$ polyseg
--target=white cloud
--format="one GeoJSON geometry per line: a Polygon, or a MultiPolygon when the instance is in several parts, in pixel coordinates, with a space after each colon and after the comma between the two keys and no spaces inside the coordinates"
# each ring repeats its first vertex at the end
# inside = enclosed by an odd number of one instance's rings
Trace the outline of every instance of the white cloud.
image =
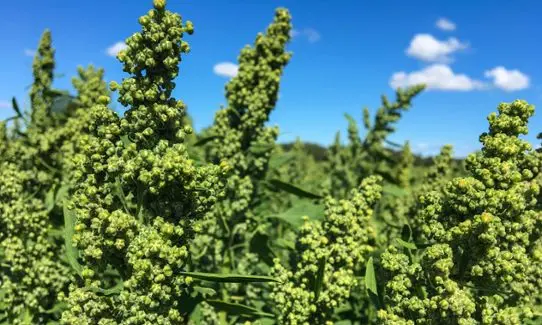
{"type": "Polygon", "coordinates": [[[414,143],[412,146],[412,151],[417,154],[424,156],[433,156],[437,155],[440,151],[441,145],[439,144],[433,144],[421,142],[422,143],[414,143]]]}
{"type": "Polygon", "coordinates": [[[106,53],[110,56],[114,57],[121,51],[127,48],[127,46],[124,42],[120,41],[107,48],[106,53]]]}
{"type": "Polygon", "coordinates": [[[437,20],[436,24],[437,28],[438,28],[445,31],[454,31],[456,28],[456,24],[449,20],[445,18],[441,18],[437,20]]]}
{"type": "Polygon", "coordinates": [[[25,48],[24,53],[25,56],[34,57],[36,53],[36,51],[32,49],[26,49],[25,48]]]}
{"type": "Polygon", "coordinates": [[[0,107],[1,109],[10,108],[12,107],[12,103],[10,101],[0,100],[0,107]]]}
{"type": "Polygon", "coordinates": [[[306,38],[309,43],[313,43],[318,42],[321,38],[321,34],[320,36],[319,32],[312,28],[305,28],[301,30],[298,30],[295,29],[291,31],[291,37],[297,37],[301,36],[306,38]]]}
{"type": "Polygon", "coordinates": [[[236,76],[238,72],[238,65],[235,64],[230,62],[222,62],[217,64],[213,67],[213,71],[216,75],[224,77],[228,77],[231,78],[236,76]]]}
{"type": "Polygon", "coordinates": [[[485,77],[493,79],[493,85],[498,88],[506,91],[510,91],[521,90],[529,87],[530,81],[529,77],[523,73],[516,69],[512,70],[508,70],[502,66],[499,66],[485,72],[485,77]]]}
{"type": "Polygon", "coordinates": [[[424,61],[431,62],[439,62],[446,63],[452,61],[450,55],[455,52],[464,49],[468,47],[468,45],[460,42],[457,38],[450,38],[444,41],[440,41],[429,34],[416,34],[412,40],[409,47],[406,51],[407,55],[411,56],[424,61]]]}
{"type": "Polygon", "coordinates": [[[390,85],[392,88],[405,87],[422,83],[426,84],[428,90],[463,91],[468,91],[487,88],[487,87],[482,81],[475,80],[464,74],[456,74],[448,65],[442,64],[434,64],[421,70],[408,73],[402,71],[394,73],[390,79],[390,85]]]}

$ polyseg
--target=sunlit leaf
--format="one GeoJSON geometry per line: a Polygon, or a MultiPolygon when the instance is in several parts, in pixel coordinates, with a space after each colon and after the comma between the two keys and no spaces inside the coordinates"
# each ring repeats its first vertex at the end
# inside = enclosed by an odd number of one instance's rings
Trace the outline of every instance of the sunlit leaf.
{"type": "Polygon", "coordinates": [[[237,283],[265,282],[278,282],[278,280],[272,277],[268,276],[241,275],[235,274],[224,274],[214,273],[192,272],[179,272],[180,275],[192,277],[196,279],[214,282],[237,283]]]}
{"type": "Polygon", "coordinates": [[[246,305],[235,303],[227,302],[220,300],[207,300],[205,301],[216,309],[220,311],[224,311],[228,313],[228,315],[245,315],[250,316],[271,317],[275,316],[272,314],[266,313],[255,308],[246,305]]]}
{"type": "Polygon", "coordinates": [[[320,199],[322,196],[318,194],[312,193],[295,185],[282,181],[278,179],[272,179],[268,182],[275,188],[282,191],[290,193],[302,198],[320,199]]]}

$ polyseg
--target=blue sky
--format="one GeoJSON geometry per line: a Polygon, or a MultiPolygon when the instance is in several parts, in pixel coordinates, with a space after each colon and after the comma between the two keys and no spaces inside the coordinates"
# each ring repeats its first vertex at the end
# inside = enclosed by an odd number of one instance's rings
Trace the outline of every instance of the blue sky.
{"type": "MultiPolygon", "coordinates": [[[[169,0],[167,6],[195,24],[195,34],[186,37],[193,51],[183,58],[175,96],[185,101],[198,130],[212,123],[214,113],[224,102],[224,85],[229,77],[215,74],[221,63],[234,63],[241,48],[253,42],[257,32],[263,31],[272,18],[274,9],[279,6],[287,7],[293,15],[294,37],[289,47],[294,56],[286,69],[282,82],[279,101],[270,123],[279,125],[281,130],[280,142],[292,141],[297,137],[326,145],[331,143],[337,130],[345,136],[347,124],[343,113],[348,113],[362,122],[362,108],[366,106],[373,112],[378,107],[381,93],[393,97],[393,87],[425,80],[431,88],[420,95],[398,125],[398,131],[390,139],[399,143],[410,139],[414,151],[432,155],[442,144],[453,144],[459,157],[479,148],[478,135],[487,129],[486,117],[502,101],[525,99],[542,110],[542,65],[540,53],[542,46],[542,22],[539,18],[542,2],[517,0],[439,1],[292,1],[253,1],[169,0]]],[[[42,1],[18,0],[2,4],[3,18],[0,22],[0,43],[2,47],[0,66],[0,119],[13,115],[8,101],[15,95],[21,103],[27,102],[27,87],[31,82],[31,54],[45,28],[51,28],[57,61],[57,73],[65,75],[54,82],[57,88],[68,88],[77,66],[92,63],[106,69],[106,80],[121,80],[125,75],[116,59],[108,54],[108,49],[140,29],[136,20],[150,8],[151,0],[124,1],[104,0],[89,1],[59,0],[42,1]]],[[[538,146],[535,135],[542,130],[542,113],[538,112],[530,122],[531,134],[526,138],[538,146]]]]}

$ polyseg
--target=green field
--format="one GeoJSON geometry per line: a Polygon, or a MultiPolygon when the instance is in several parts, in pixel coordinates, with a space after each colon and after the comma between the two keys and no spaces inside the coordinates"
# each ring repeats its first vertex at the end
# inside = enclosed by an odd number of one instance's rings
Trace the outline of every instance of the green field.
{"type": "Polygon", "coordinates": [[[172,95],[182,59],[191,49],[184,36],[194,33],[192,23],[167,10],[165,0],[154,0],[152,9],[138,20],[141,28],[131,35],[117,57],[125,79],[107,84],[104,80],[104,70],[93,66],[79,68],[72,82],[75,93],[52,87],[56,67],[53,37],[45,30],[34,58],[29,110],[23,110],[13,98],[13,117],[0,123],[0,324],[159,324],[258,324],[325,325],[374,324],[401,325],[542,324],[542,153],[524,139],[535,107],[522,100],[500,104],[487,118],[487,130],[477,139],[483,148],[464,159],[454,158],[452,145],[443,145],[438,156],[426,158],[413,154],[409,142],[398,144],[389,140],[401,118],[414,104],[424,85],[397,90],[393,98],[384,97],[375,114],[346,115],[348,126],[329,148],[303,142],[277,144],[279,129],[267,123],[278,99],[281,77],[293,54],[286,49],[291,37],[291,17],[287,9],[277,9],[268,28],[257,36],[253,45],[241,49],[238,59],[239,72],[225,86],[226,105],[217,111],[212,126],[195,133],[186,105],[172,95]],[[114,97],[126,110],[122,115],[112,109],[114,97]]]}

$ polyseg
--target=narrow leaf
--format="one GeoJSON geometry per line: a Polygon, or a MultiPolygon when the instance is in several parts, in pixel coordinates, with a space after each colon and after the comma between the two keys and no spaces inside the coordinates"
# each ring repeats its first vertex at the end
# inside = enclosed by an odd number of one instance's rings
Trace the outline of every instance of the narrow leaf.
{"type": "Polygon", "coordinates": [[[368,261],[366,266],[365,277],[365,285],[368,291],[376,295],[378,295],[377,288],[376,278],[373,261],[373,257],[370,257],[368,261]]]}
{"type": "Polygon", "coordinates": [[[297,229],[303,225],[304,221],[304,217],[307,216],[313,220],[322,220],[324,216],[324,206],[321,204],[315,204],[307,200],[300,200],[292,207],[284,212],[274,215],[270,216],[270,218],[276,218],[284,221],[292,226],[297,229]]]}
{"type": "Polygon", "coordinates": [[[325,258],[321,258],[318,262],[318,269],[315,281],[315,290],[314,288],[315,294],[315,300],[316,302],[319,298],[323,283],[324,275],[325,268],[326,262],[325,258]]]}
{"type": "Polygon", "coordinates": [[[296,157],[291,153],[286,153],[288,154],[277,155],[273,155],[270,159],[269,164],[269,168],[272,169],[277,169],[290,161],[296,157]]]}
{"type": "Polygon", "coordinates": [[[51,112],[55,113],[66,114],[69,110],[71,105],[74,103],[75,97],[72,96],[67,94],[60,94],[54,98],[51,107],[51,112]]]}
{"type": "Polygon", "coordinates": [[[212,136],[205,137],[200,139],[193,144],[193,146],[197,147],[198,146],[202,146],[216,139],[220,139],[224,137],[217,135],[210,135],[212,136]]]}
{"type": "Polygon", "coordinates": [[[250,251],[256,253],[263,262],[269,265],[273,265],[273,260],[275,255],[269,246],[270,239],[268,234],[264,233],[262,231],[258,231],[250,240],[250,251]]]}
{"type": "Polygon", "coordinates": [[[282,238],[277,238],[274,242],[277,247],[286,249],[295,250],[295,242],[282,238]]]}
{"type": "Polygon", "coordinates": [[[401,234],[401,239],[407,242],[409,242],[412,237],[412,231],[409,225],[407,224],[405,224],[402,229],[401,234]]]}
{"type": "Polygon", "coordinates": [[[352,321],[350,320],[342,320],[337,322],[333,323],[336,325],[352,325],[352,321]]]}
{"type": "Polygon", "coordinates": [[[272,179],[268,181],[276,188],[283,191],[293,194],[299,197],[305,198],[318,199],[322,198],[322,196],[317,194],[312,193],[297,186],[289,183],[284,182],[278,179],[272,179]]]}
{"type": "Polygon", "coordinates": [[[56,187],[52,186],[47,192],[45,198],[45,204],[47,212],[51,212],[54,209],[55,205],[55,197],[56,187]]]}
{"type": "Polygon", "coordinates": [[[61,186],[56,193],[55,198],[55,203],[58,205],[63,205],[63,200],[67,197],[69,192],[71,189],[71,185],[67,184],[65,184],[61,186]]]}
{"type": "Polygon", "coordinates": [[[396,147],[398,148],[403,147],[403,146],[395,142],[393,142],[389,140],[386,139],[385,142],[386,143],[391,146],[396,147]]]}
{"type": "Polygon", "coordinates": [[[45,311],[45,313],[50,314],[55,314],[60,313],[67,309],[68,305],[66,302],[58,302],[50,309],[45,311]]]}
{"type": "Polygon", "coordinates": [[[123,288],[124,284],[124,283],[121,279],[116,285],[111,288],[107,289],[100,288],[96,287],[92,287],[88,288],[88,290],[101,295],[104,296],[110,296],[119,294],[123,288]]]}
{"type": "Polygon", "coordinates": [[[19,119],[19,117],[17,116],[11,116],[13,117],[9,117],[5,119],[4,118],[4,122],[8,122],[10,121],[19,119]]]}
{"type": "Polygon", "coordinates": [[[396,240],[400,246],[401,246],[408,249],[412,250],[416,250],[417,248],[417,246],[413,243],[402,240],[404,239],[396,238],[396,240]]]}
{"type": "Polygon", "coordinates": [[[272,325],[276,324],[276,321],[274,319],[265,317],[266,318],[261,318],[257,320],[254,324],[263,325],[272,325]]]}
{"type": "Polygon", "coordinates": [[[20,109],[15,97],[12,97],[12,106],[18,117],[25,119],[20,109]]]}
{"type": "Polygon", "coordinates": [[[383,193],[391,195],[396,197],[400,197],[405,196],[408,192],[408,191],[398,186],[389,184],[390,185],[384,185],[382,189],[383,193]]]}
{"type": "Polygon", "coordinates": [[[278,282],[278,280],[272,277],[268,276],[241,275],[233,274],[204,273],[202,272],[180,272],[178,273],[184,276],[189,276],[201,280],[209,281],[214,282],[237,283],[265,282],[278,282]]]}
{"type": "Polygon", "coordinates": [[[72,240],[74,233],[75,219],[76,217],[74,212],[64,205],[63,212],[64,210],[64,221],[65,225],[64,230],[64,236],[66,252],[66,255],[71,266],[81,277],[82,274],[82,266],[79,264],[78,259],[79,254],[78,249],[74,247],[72,240]]]}
{"type": "Polygon", "coordinates": [[[249,147],[248,151],[254,154],[261,154],[272,150],[275,148],[275,144],[273,143],[271,144],[253,144],[249,147]]]}
{"type": "Polygon", "coordinates": [[[33,323],[33,317],[29,309],[27,308],[25,308],[23,312],[19,315],[18,319],[21,325],[32,325],[33,323]]]}
{"type": "Polygon", "coordinates": [[[215,290],[211,288],[198,286],[195,286],[193,287],[194,291],[195,291],[203,295],[204,296],[212,296],[216,295],[216,291],[215,290]]]}
{"type": "Polygon", "coordinates": [[[227,312],[229,316],[236,315],[246,315],[250,316],[271,317],[275,316],[272,314],[266,313],[255,308],[245,305],[234,303],[227,302],[220,300],[207,300],[206,302],[218,310],[227,312]]]}

